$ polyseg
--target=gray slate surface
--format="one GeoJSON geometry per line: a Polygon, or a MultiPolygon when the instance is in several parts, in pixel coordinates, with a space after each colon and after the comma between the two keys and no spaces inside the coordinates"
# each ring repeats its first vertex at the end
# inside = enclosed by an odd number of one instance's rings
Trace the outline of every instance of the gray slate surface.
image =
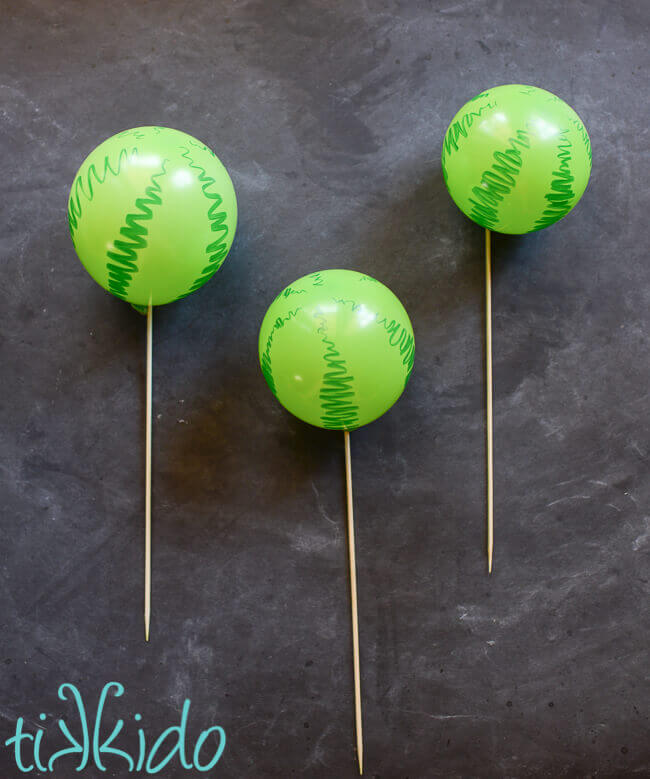
{"type": "MultiPolygon", "coordinates": [[[[105,682],[122,681],[127,693],[112,710],[129,720],[123,743],[136,750],[132,713],[141,712],[150,738],[177,721],[184,698],[192,698],[191,730],[222,724],[229,740],[215,777],[339,779],[356,776],[341,437],[292,420],[273,400],[257,366],[256,333],[268,303],[285,284],[316,268],[349,267],[371,273],[392,288],[408,309],[417,335],[415,373],[401,401],[383,419],[353,434],[367,777],[386,779],[442,777],[650,777],[648,656],[650,519],[648,351],[650,265],[647,260],[647,3],[636,2],[261,2],[4,2],[0,3],[1,378],[0,501],[2,508],[0,734],[3,743],[21,715],[34,725],[43,711],[54,744],[54,719],[69,710],[56,696],[59,683],[75,682],[91,707],[105,682]],[[233,250],[218,276],[197,294],[155,313],[154,614],[150,646],[142,638],[144,319],[94,285],[75,257],[66,226],[66,199],[73,175],[84,156],[109,134],[140,124],[174,125],[208,142],[229,167],[239,196],[240,222],[233,250]],[[456,210],[442,182],[438,152],[447,123],[462,103],[485,87],[508,82],[535,83],[565,98],[585,120],[595,149],[592,180],[580,205],[564,222],[533,236],[494,238],[496,529],[495,573],[486,577],[484,554],[483,232],[456,210]]],[[[18,775],[9,750],[1,747],[1,775],[18,775]]],[[[116,759],[107,776],[126,776],[116,759]]],[[[191,775],[175,767],[164,776],[191,775]]]]}

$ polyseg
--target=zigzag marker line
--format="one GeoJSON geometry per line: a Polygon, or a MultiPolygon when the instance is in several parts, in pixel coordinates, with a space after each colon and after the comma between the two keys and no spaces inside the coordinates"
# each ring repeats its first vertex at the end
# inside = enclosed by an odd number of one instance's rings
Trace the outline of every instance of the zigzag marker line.
{"type": "MultiPolygon", "coordinates": [[[[459,137],[467,138],[468,132],[475,120],[478,119],[485,110],[494,108],[497,104],[488,102],[486,105],[482,106],[476,111],[470,110],[461,116],[459,120],[453,122],[448,129],[443,142],[442,161],[443,174],[446,176],[445,165],[447,157],[459,149],[459,137]]],[[[485,92],[476,96],[471,102],[486,96],[489,93],[485,92]]]]}
{"type": "Polygon", "coordinates": [[[549,205],[543,212],[542,216],[535,222],[534,230],[538,230],[551,225],[566,215],[571,209],[575,193],[572,188],[573,176],[570,169],[572,143],[567,136],[569,129],[560,132],[561,140],[558,146],[558,152],[557,156],[560,161],[558,168],[552,174],[551,192],[544,196],[549,205]]]}
{"type": "Polygon", "coordinates": [[[283,298],[288,298],[294,295],[306,294],[308,290],[302,289],[295,289],[289,285],[277,296],[274,302],[283,298]]]}
{"type": "Polygon", "coordinates": [[[137,198],[135,202],[136,213],[128,213],[125,219],[125,225],[120,228],[120,233],[126,240],[116,239],[113,243],[113,248],[107,252],[107,258],[112,261],[107,263],[109,291],[116,296],[124,299],[133,276],[138,270],[137,261],[138,251],[147,247],[148,226],[144,223],[151,221],[153,217],[152,207],[161,205],[161,188],[157,179],[166,174],[165,166],[170,160],[164,159],[159,173],[152,174],[150,179],[151,183],[145,190],[145,197],[137,198]]]}
{"type": "MultiPolygon", "coordinates": [[[[395,320],[376,314],[374,322],[383,327],[388,335],[389,344],[394,347],[398,347],[401,355],[403,364],[407,367],[407,371],[405,381],[405,386],[409,379],[413,368],[414,360],[414,337],[402,324],[395,320]]],[[[344,305],[349,304],[353,313],[362,306],[351,299],[344,299],[334,298],[334,302],[344,305]]]]}
{"type": "Polygon", "coordinates": [[[298,307],[288,313],[287,317],[278,317],[275,321],[272,329],[267,339],[266,345],[260,361],[263,375],[267,383],[273,394],[277,397],[277,393],[272,373],[271,350],[275,333],[300,312],[303,307],[298,307]]]}
{"type": "Polygon", "coordinates": [[[389,320],[385,317],[377,317],[377,323],[383,326],[389,336],[389,344],[392,346],[397,346],[403,359],[403,363],[407,368],[407,373],[405,379],[405,386],[409,379],[414,365],[414,337],[400,323],[393,319],[389,320]]]}
{"type": "Polygon", "coordinates": [[[592,151],[590,139],[586,129],[582,122],[578,118],[574,117],[570,121],[572,122],[584,143],[586,151],[590,164],[592,163],[592,151]]]}
{"type": "Polygon", "coordinates": [[[324,337],[323,342],[328,347],[324,359],[332,370],[325,372],[323,379],[323,386],[319,394],[323,412],[321,419],[325,428],[330,429],[351,429],[358,426],[358,405],[353,404],[354,392],[350,383],[354,381],[354,376],[348,375],[345,360],[340,359],[340,355],[332,341],[324,337]]]}
{"type": "MultiPolygon", "coordinates": [[[[183,151],[182,155],[188,162],[190,167],[198,172],[198,177],[204,196],[212,201],[208,210],[208,218],[211,223],[211,230],[219,235],[215,240],[206,246],[205,250],[208,257],[208,264],[204,267],[199,276],[191,285],[189,291],[180,297],[185,297],[205,284],[220,268],[227,255],[229,247],[225,240],[230,232],[226,223],[227,215],[226,211],[218,211],[224,201],[219,193],[210,191],[211,187],[216,184],[216,180],[207,174],[204,168],[196,163],[189,154],[189,147],[180,147],[183,151]]],[[[208,151],[207,147],[202,147],[208,151]]]]}
{"type": "Polygon", "coordinates": [[[312,280],[312,286],[321,286],[325,283],[320,272],[313,272],[315,273],[309,274],[308,278],[312,280]]]}
{"type": "Polygon", "coordinates": [[[68,208],[68,218],[70,231],[74,244],[74,235],[78,227],[80,218],[82,214],[82,198],[91,203],[94,196],[94,188],[93,181],[99,184],[103,184],[110,173],[113,177],[119,175],[123,162],[131,156],[137,155],[137,147],[130,150],[126,148],[122,149],[119,154],[116,167],[112,166],[108,156],[104,157],[104,165],[101,173],[97,171],[95,164],[91,164],[85,173],[77,176],[70,196],[68,208]]]}
{"type": "Polygon", "coordinates": [[[498,211],[499,205],[506,195],[510,194],[515,185],[522,163],[522,149],[528,149],[530,145],[529,132],[518,130],[515,136],[510,138],[506,147],[503,151],[498,151],[493,154],[494,162],[490,168],[483,173],[480,186],[473,186],[472,191],[474,198],[469,198],[472,208],[469,216],[480,225],[489,229],[494,229],[498,221],[498,211]]]}
{"type": "Polygon", "coordinates": [[[314,314],[321,322],[317,332],[322,336],[322,341],[326,347],[324,357],[328,370],[323,375],[323,385],[319,394],[322,410],[321,421],[325,429],[353,429],[358,426],[358,414],[359,406],[352,402],[355,396],[352,384],[354,377],[348,374],[346,363],[341,357],[332,340],[327,337],[327,326],[325,317],[314,314]]]}

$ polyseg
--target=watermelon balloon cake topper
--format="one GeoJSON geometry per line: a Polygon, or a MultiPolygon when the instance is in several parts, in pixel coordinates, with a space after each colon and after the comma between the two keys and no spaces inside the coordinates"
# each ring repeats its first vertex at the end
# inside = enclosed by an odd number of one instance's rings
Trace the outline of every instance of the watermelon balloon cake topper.
{"type": "Polygon", "coordinates": [[[534,86],[512,84],[498,86],[480,93],[464,105],[453,118],[444,137],[441,162],[444,179],[450,195],[460,210],[485,229],[486,320],[486,426],[487,478],[487,546],[488,572],[492,571],[493,547],[493,424],[492,400],[491,231],[513,234],[524,234],[550,226],[564,217],[575,207],[586,189],[591,171],[592,154],[589,136],[581,118],[568,104],[552,93],[534,86]]]}
{"type": "Polygon", "coordinates": [[[385,286],[370,276],[350,270],[324,270],[301,278],[284,289],[271,304],[263,320],[259,336],[259,355],[262,372],[271,391],[285,408],[303,421],[327,429],[343,431],[344,435],[351,600],[356,736],[359,771],[363,773],[363,754],[356,571],[350,443],[350,432],[373,421],[390,409],[403,392],[412,371],[414,356],[414,336],[409,317],[397,297],[385,286]]]}
{"type": "Polygon", "coordinates": [[[68,216],[71,235],[77,254],[89,274],[107,291],[119,298],[140,307],[169,303],[189,295],[207,282],[222,265],[233,241],[237,220],[237,206],[235,192],[226,168],[206,145],[184,132],[164,127],[139,127],[119,133],[104,141],[87,156],[75,177],[70,194],[68,216]]]}
{"type": "Polygon", "coordinates": [[[452,120],[443,141],[442,166],[445,183],[454,202],[466,215],[486,229],[511,234],[524,234],[549,226],[565,216],[579,201],[588,183],[592,157],[589,137],[580,117],[568,104],[546,90],[524,85],[504,85],[482,92],[463,106],[452,120]]]}
{"type": "Polygon", "coordinates": [[[192,136],[171,128],[148,126],[123,131],[105,140],[86,157],[74,179],[69,198],[68,219],[71,236],[77,255],[92,278],[112,295],[131,304],[136,310],[147,315],[147,365],[145,451],[145,585],[144,604],[145,640],[149,641],[151,606],[151,430],[152,408],[152,328],[153,306],[169,303],[185,297],[204,285],[222,265],[232,244],[237,222],[237,203],[234,189],[226,168],[207,146],[192,136]]]}
{"type": "Polygon", "coordinates": [[[260,362],[264,376],[272,392],[285,408],[304,421],[323,428],[350,431],[369,423],[387,411],[400,396],[408,381],[413,366],[414,348],[413,332],[407,313],[398,299],[386,286],[364,274],[348,270],[329,270],[311,274],[298,280],[281,292],[268,309],[261,327],[259,339],[260,362]]]}

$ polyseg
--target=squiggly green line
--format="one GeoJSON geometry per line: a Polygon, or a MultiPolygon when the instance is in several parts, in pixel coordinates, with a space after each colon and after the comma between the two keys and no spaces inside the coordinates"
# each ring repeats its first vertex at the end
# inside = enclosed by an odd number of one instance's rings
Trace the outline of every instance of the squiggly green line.
{"type": "Polygon", "coordinates": [[[205,249],[208,259],[208,265],[202,270],[200,275],[192,284],[188,292],[180,297],[185,297],[202,286],[219,270],[228,252],[228,245],[225,240],[229,233],[229,229],[226,222],[228,216],[226,211],[218,211],[224,201],[219,193],[210,191],[211,187],[216,184],[216,180],[207,174],[205,169],[196,163],[189,154],[189,147],[180,147],[183,151],[182,156],[189,162],[189,167],[199,172],[198,177],[204,196],[213,202],[209,205],[208,214],[212,231],[221,234],[215,240],[207,245],[205,249]]]}
{"type": "Polygon", "coordinates": [[[377,324],[382,325],[389,336],[389,344],[392,346],[397,346],[403,359],[403,364],[407,367],[407,371],[405,381],[405,386],[409,379],[413,368],[414,360],[414,338],[400,323],[395,320],[377,316],[377,324]]]}
{"type": "Polygon", "coordinates": [[[295,289],[289,285],[285,289],[280,292],[272,302],[274,303],[284,298],[288,298],[294,295],[302,294],[307,292],[307,290],[301,289],[295,289]]]}
{"type": "Polygon", "coordinates": [[[584,143],[586,151],[590,164],[592,163],[592,151],[590,139],[585,127],[579,119],[574,117],[571,121],[575,127],[584,143]]]}
{"type": "Polygon", "coordinates": [[[498,211],[499,205],[506,195],[510,194],[515,185],[522,163],[522,150],[530,147],[529,132],[518,130],[515,136],[510,138],[506,147],[503,151],[494,152],[493,156],[494,162],[490,168],[483,173],[480,185],[472,188],[473,198],[469,198],[472,208],[469,216],[485,228],[494,229],[498,222],[498,211]]]}
{"type": "Polygon", "coordinates": [[[560,161],[558,168],[552,172],[553,180],[551,184],[551,192],[544,196],[549,205],[543,212],[542,216],[535,222],[534,230],[538,230],[551,225],[566,215],[571,209],[573,200],[575,196],[572,186],[574,179],[570,167],[572,143],[567,136],[568,129],[560,133],[561,141],[558,145],[558,152],[557,156],[560,161]]]}
{"type": "MultiPolygon", "coordinates": [[[[442,161],[443,174],[446,181],[446,172],[445,165],[447,157],[459,149],[459,145],[458,141],[460,137],[467,138],[468,132],[475,120],[479,118],[484,111],[495,107],[496,103],[488,103],[482,106],[476,111],[471,110],[462,115],[460,119],[452,123],[448,129],[443,142],[442,161]]],[[[483,93],[472,100],[471,102],[479,98],[483,97],[488,93],[483,93]]]]}
{"type": "Polygon", "coordinates": [[[294,317],[302,310],[302,307],[298,307],[288,313],[287,317],[278,317],[275,321],[272,329],[267,339],[266,345],[260,361],[263,375],[267,383],[273,394],[277,397],[277,393],[272,373],[271,350],[275,333],[294,317]]]}
{"type": "MultiPolygon", "coordinates": [[[[297,289],[290,285],[288,285],[285,289],[280,292],[273,301],[274,303],[283,298],[287,298],[293,295],[305,294],[309,291],[305,289],[297,289]]],[[[322,286],[324,282],[319,271],[314,273],[310,274],[305,278],[312,280],[312,286],[322,286]]]]}
{"type": "Polygon", "coordinates": [[[355,395],[352,385],[354,377],[348,374],[345,360],[340,355],[333,341],[327,337],[327,325],[325,316],[314,314],[321,322],[317,332],[322,336],[322,341],[326,347],[324,357],[328,370],[323,375],[323,385],[319,394],[322,409],[321,422],[326,429],[342,429],[351,430],[358,426],[358,414],[359,406],[353,402],[355,395]]]}
{"type": "Polygon", "coordinates": [[[282,298],[282,297],[287,298],[293,295],[306,294],[307,290],[301,289],[295,289],[290,286],[288,286],[281,292],[277,299],[282,298]]]}
{"type": "Polygon", "coordinates": [[[320,272],[316,272],[309,275],[308,278],[312,280],[313,286],[323,286],[324,280],[320,272]]]}
{"type": "MultiPolygon", "coordinates": [[[[398,347],[402,358],[402,363],[406,366],[407,370],[405,381],[405,386],[409,379],[414,365],[414,337],[401,323],[394,319],[390,319],[379,314],[375,314],[375,323],[383,327],[389,336],[388,341],[391,346],[398,347]]],[[[349,304],[353,313],[363,305],[349,299],[344,299],[334,298],[334,301],[339,304],[345,305],[349,304]]]]}
{"type": "Polygon", "coordinates": [[[125,147],[120,151],[115,169],[111,164],[108,154],[104,159],[104,164],[101,173],[97,171],[95,164],[91,164],[83,174],[79,174],[74,183],[72,192],[69,200],[68,217],[70,231],[74,244],[74,235],[77,229],[82,212],[82,198],[91,203],[94,197],[93,180],[98,184],[103,184],[109,174],[116,176],[120,173],[121,167],[125,160],[138,153],[135,147],[130,150],[125,147]]]}
{"type": "Polygon", "coordinates": [[[133,276],[138,270],[137,262],[138,252],[142,249],[147,247],[148,226],[144,223],[152,220],[153,216],[152,207],[161,205],[161,188],[157,179],[166,174],[165,165],[170,161],[165,159],[162,163],[160,172],[153,174],[150,179],[151,183],[145,190],[145,197],[136,198],[135,207],[139,213],[128,213],[125,219],[125,225],[120,228],[120,233],[126,240],[117,239],[113,241],[113,248],[107,252],[108,259],[112,261],[107,263],[109,291],[116,296],[124,299],[133,276]]]}

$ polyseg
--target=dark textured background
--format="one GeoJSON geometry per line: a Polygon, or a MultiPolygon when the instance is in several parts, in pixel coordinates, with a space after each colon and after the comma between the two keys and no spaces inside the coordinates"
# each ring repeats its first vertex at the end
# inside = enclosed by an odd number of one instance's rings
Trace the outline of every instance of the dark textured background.
{"type": "MultiPolygon", "coordinates": [[[[378,277],[401,297],[416,329],[416,371],[402,399],[384,419],[353,434],[367,776],[388,779],[439,777],[650,777],[648,657],[650,520],[648,346],[650,264],[647,259],[647,4],[638,2],[267,2],[0,2],[0,27],[1,355],[2,373],[0,459],[2,520],[0,733],[3,743],[22,714],[32,728],[43,710],[52,744],[55,717],[69,710],[56,696],[59,683],[76,682],[91,708],[104,682],[120,680],[127,694],[112,711],[129,718],[140,710],[150,738],[177,721],[184,698],[192,699],[191,730],[222,724],[229,740],[216,776],[338,779],[356,776],[341,437],[295,421],[272,399],[257,366],[256,336],[268,303],[285,284],[316,268],[351,267],[378,277]],[[142,641],[144,319],[94,285],[75,256],[66,225],[67,192],[79,163],[104,137],[131,126],[156,123],[184,129],[212,146],[230,170],[240,201],[240,222],[232,253],[215,279],[196,294],[155,314],[154,609],[151,645],[142,641]],[[534,235],[494,238],[496,549],[494,576],[486,577],[484,551],[483,232],[456,209],[443,185],[438,156],[445,127],[461,104],[485,87],[508,82],[534,83],[560,95],[580,113],[592,137],[595,167],[584,199],[564,222],[534,235]]],[[[16,775],[11,754],[1,747],[2,777],[16,775]]],[[[125,742],[135,749],[133,720],[125,742]]],[[[117,760],[108,775],[125,776],[117,760]]]]}

